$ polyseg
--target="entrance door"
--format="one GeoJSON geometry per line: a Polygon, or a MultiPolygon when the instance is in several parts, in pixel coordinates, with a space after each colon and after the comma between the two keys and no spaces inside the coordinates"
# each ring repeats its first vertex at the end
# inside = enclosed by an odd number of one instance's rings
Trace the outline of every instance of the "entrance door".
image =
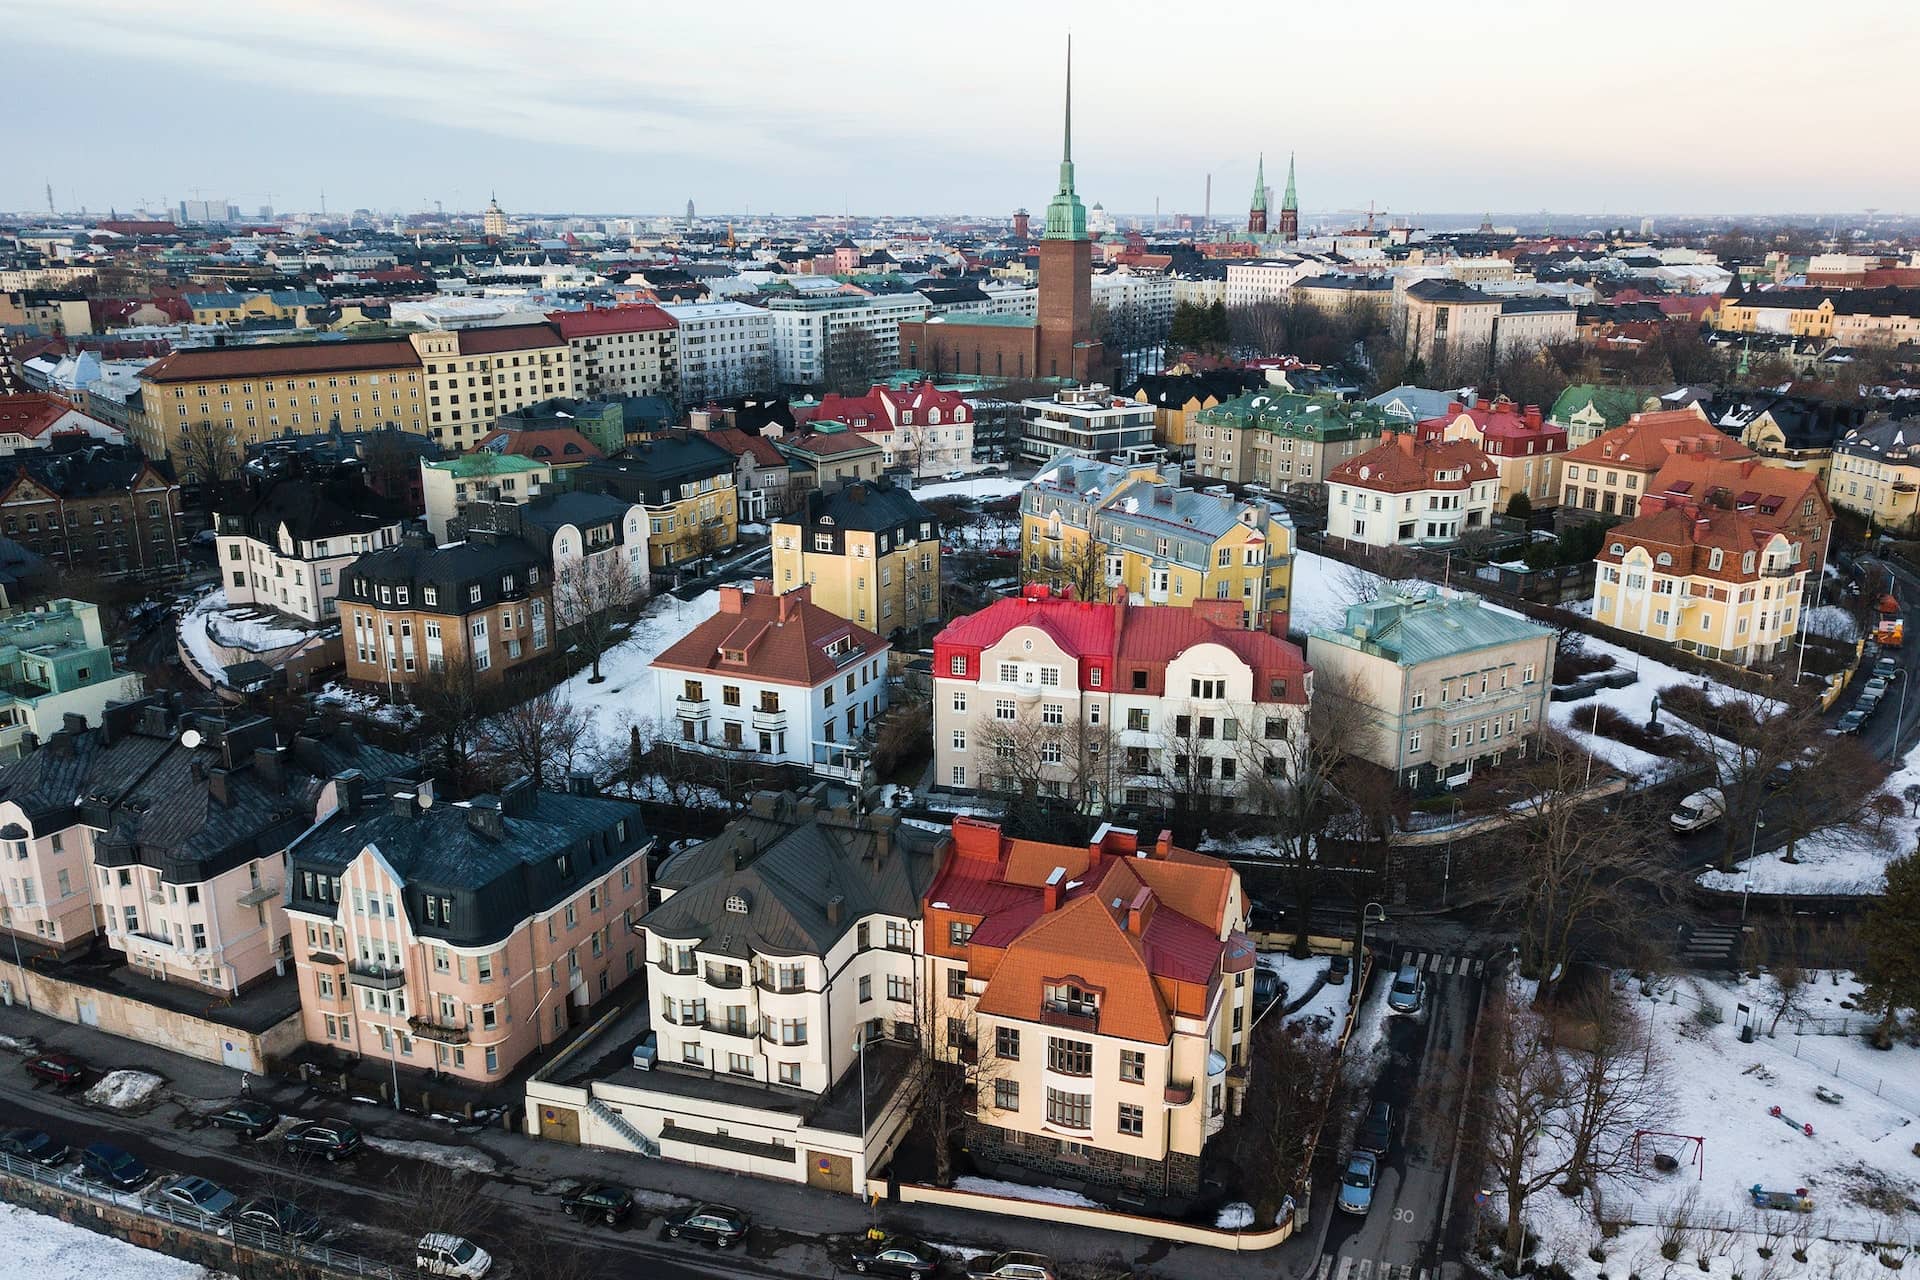
{"type": "Polygon", "coordinates": [[[245,1042],[228,1039],[222,1041],[222,1062],[225,1066],[244,1071],[251,1071],[255,1069],[254,1057],[250,1047],[245,1042]]]}
{"type": "Polygon", "coordinates": [[[76,1009],[78,1020],[84,1026],[95,1027],[99,1026],[97,1006],[92,1002],[85,1000],[76,1000],[76,1009]]]}

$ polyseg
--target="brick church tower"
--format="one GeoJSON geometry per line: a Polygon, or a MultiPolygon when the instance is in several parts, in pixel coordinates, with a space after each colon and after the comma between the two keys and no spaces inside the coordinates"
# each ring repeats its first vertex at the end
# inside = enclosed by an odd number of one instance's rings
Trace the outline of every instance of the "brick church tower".
{"type": "Polygon", "coordinates": [[[1259,162],[1247,226],[1247,231],[1251,234],[1265,233],[1267,229],[1267,194],[1264,179],[1264,158],[1262,154],[1259,162]]]}
{"type": "Polygon", "coordinates": [[[1279,232],[1284,241],[1291,243],[1298,241],[1298,204],[1295,184],[1294,161],[1290,152],[1287,181],[1280,216],[1279,232]]]}
{"type": "Polygon", "coordinates": [[[1058,189],[1047,208],[1043,236],[1039,248],[1038,314],[1039,342],[1037,375],[1088,382],[1105,376],[1100,345],[1092,339],[1091,252],[1086,210],[1075,191],[1071,144],[1071,40],[1069,36],[1063,152],[1058,189]]]}

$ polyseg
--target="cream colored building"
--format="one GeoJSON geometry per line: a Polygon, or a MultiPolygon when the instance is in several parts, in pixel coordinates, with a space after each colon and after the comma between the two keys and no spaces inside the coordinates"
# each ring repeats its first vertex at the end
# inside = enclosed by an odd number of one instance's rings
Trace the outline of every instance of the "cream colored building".
{"type": "Polygon", "coordinates": [[[773,548],[772,573],[776,591],[785,592],[803,584],[811,587],[815,605],[883,634],[932,622],[942,617],[941,545],[935,517],[906,491],[883,480],[851,483],[831,495],[812,489],[799,510],[772,523],[773,548]]]}
{"type": "Polygon", "coordinates": [[[1832,507],[1865,517],[1875,530],[1911,536],[1920,529],[1920,422],[1886,419],[1849,431],[1834,447],[1827,491],[1832,507]]]}
{"type": "Polygon", "coordinates": [[[552,324],[486,326],[412,334],[409,339],[424,369],[427,430],[436,441],[456,449],[467,449],[494,428],[499,414],[524,408],[539,401],[576,395],[571,347],[552,324]]]}

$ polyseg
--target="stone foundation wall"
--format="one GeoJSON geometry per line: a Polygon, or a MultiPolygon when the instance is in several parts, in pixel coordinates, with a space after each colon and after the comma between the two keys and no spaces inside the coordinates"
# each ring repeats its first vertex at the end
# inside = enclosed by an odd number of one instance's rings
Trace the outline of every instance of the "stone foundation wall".
{"type": "Polygon", "coordinates": [[[1020,1133],[1018,1145],[1009,1141],[1009,1130],[972,1120],[968,1123],[967,1138],[968,1148],[990,1161],[1031,1169],[1051,1177],[1155,1196],[1186,1198],[1198,1193],[1200,1164],[1198,1157],[1174,1152],[1164,1160],[1151,1162],[1130,1161],[1121,1153],[1096,1147],[1084,1158],[1063,1156],[1059,1139],[1020,1133]]]}

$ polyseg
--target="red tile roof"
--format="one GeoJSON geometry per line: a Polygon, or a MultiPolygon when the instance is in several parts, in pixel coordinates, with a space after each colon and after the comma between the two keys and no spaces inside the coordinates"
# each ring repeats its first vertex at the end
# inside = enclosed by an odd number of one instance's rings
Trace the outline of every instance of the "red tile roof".
{"type": "Polygon", "coordinates": [[[1440,438],[1447,429],[1463,418],[1470,420],[1483,450],[1491,456],[1536,456],[1566,451],[1567,434],[1564,428],[1544,421],[1538,405],[1518,405],[1504,398],[1471,406],[1457,400],[1442,416],[1420,422],[1416,430],[1424,438],[1440,438]]]}
{"type": "Polygon", "coordinates": [[[1674,454],[1697,454],[1725,459],[1752,457],[1751,450],[1712,426],[1704,416],[1690,409],[1657,411],[1635,414],[1627,422],[1564,454],[1565,463],[1594,463],[1648,473],[1659,470],[1674,454]]]}
{"type": "Polygon", "coordinates": [[[562,337],[568,340],[587,337],[676,329],[678,325],[671,315],[658,306],[645,304],[597,307],[582,311],[559,311],[548,313],[548,319],[556,325],[562,337]]]}
{"type": "Polygon", "coordinates": [[[1805,540],[1751,513],[1683,502],[1668,503],[1651,495],[1642,504],[1658,508],[1609,530],[1597,560],[1618,565],[1631,548],[1642,547],[1657,556],[1664,551],[1673,557],[1672,565],[1658,566],[1658,572],[1705,577],[1732,582],[1749,582],[1759,580],[1766,547],[1778,536],[1803,549],[1800,565],[1805,565],[1805,540]],[[1757,553],[1754,572],[1742,571],[1745,552],[1757,553]],[[1711,568],[1712,551],[1725,552],[1719,569],[1711,568]],[[1622,546],[1623,552],[1615,553],[1613,547],[1622,546]]]}
{"type": "Polygon", "coordinates": [[[603,451],[576,428],[560,427],[537,429],[495,429],[475,443],[474,448],[495,448],[495,442],[499,442],[495,451],[562,465],[571,462],[584,464],[588,460],[605,456],[603,451]]]}
{"type": "Polygon", "coordinates": [[[749,591],[737,586],[719,587],[720,610],[658,656],[651,664],[655,667],[815,688],[848,668],[855,659],[880,656],[888,645],[880,636],[812,604],[809,585],[775,596],[770,582],[762,581],[749,591]],[[728,661],[724,655],[730,651],[744,654],[744,662],[728,661]],[[837,656],[827,651],[845,640],[846,650],[837,656]]]}
{"type": "Polygon", "coordinates": [[[703,432],[705,438],[737,457],[751,453],[758,466],[779,468],[786,465],[785,458],[771,439],[736,428],[719,428],[703,432]]]}
{"type": "Polygon", "coordinates": [[[461,356],[507,353],[534,348],[558,347],[566,344],[554,326],[543,323],[532,324],[471,327],[458,331],[459,352],[461,356]]]}
{"type": "Polygon", "coordinates": [[[795,407],[794,414],[797,422],[836,421],[845,423],[859,431],[889,431],[902,424],[908,411],[913,414],[913,425],[926,425],[932,411],[939,410],[943,423],[968,421],[972,409],[960,393],[939,389],[929,380],[898,390],[876,384],[864,395],[851,397],[829,392],[817,405],[795,407]]]}
{"type": "Polygon", "coordinates": [[[1404,432],[1388,436],[1379,446],[1332,469],[1327,476],[1328,482],[1345,484],[1370,491],[1399,493],[1431,489],[1461,489],[1498,476],[1498,468],[1478,445],[1466,440],[1443,441],[1418,439],[1414,433],[1404,432]],[[1458,472],[1458,479],[1439,479],[1440,474],[1458,472]]]}
{"type": "Polygon", "coordinates": [[[1831,512],[1817,472],[1770,466],[1755,457],[1727,459],[1693,455],[1671,456],[1646,489],[1651,494],[1674,493],[1704,501],[1717,491],[1724,492],[1742,507],[1754,507],[1759,516],[1770,519],[1777,527],[1791,527],[1809,499],[1815,503],[1814,519],[1821,521],[1831,512]]]}
{"type": "Polygon", "coordinates": [[[0,434],[20,435],[35,440],[67,415],[77,411],[73,405],[55,396],[38,393],[24,393],[0,397],[0,434]]]}

